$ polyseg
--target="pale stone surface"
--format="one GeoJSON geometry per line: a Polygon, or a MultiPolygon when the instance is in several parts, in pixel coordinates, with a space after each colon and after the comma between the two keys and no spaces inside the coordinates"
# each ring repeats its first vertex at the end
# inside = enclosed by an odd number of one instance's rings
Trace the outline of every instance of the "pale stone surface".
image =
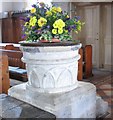
{"type": "Polygon", "coordinates": [[[48,112],[42,110],[26,103],[11,97],[6,95],[7,94],[0,94],[0,104],[1,102],[0,107],[0,120],[3,119],[7,120],[9,119],[14,120],[12,119],[16,120],[20,119],[21,120],[31,118],[49,118],[49,120],[55,120],[55,115],[52,114],[48,112]]]}
{"type": "Polygon", "coordinates": [[[79,56],[78,51],[81,47],[81,44],[76,44],[78,45],[59,46],[37,46],[33,47],[25,46],[21,46],[21,49],[23,53],[23,57],[22,59],[26,64],[26,66],[28,77],[27,89],[32,90],[35,92],[48,93],[56,93],[69,91],[75,89],[78,85],[77,75],[78,73],[78,61],[80,58],[80,54],[79,56]]]}
{"type": "Polygon", "coordinates": [[[82,82],[77,82],[79,83],[77,88],[71,91],[62,93],[53,93],[55,94],[35,92],[31,90],[27,89],[26,90],[26,85],[25,83],[20,85],[15,86],[9,89],[9,90],[8,94],[11,96],[28,103],[33,105],[44,110],[52,113],[56,115],[57,118],[95,118],[96,116],[96,89],[94,85],[90,83],[82,82]]]}
{"type": "Polygon", "coordinates": [[[103,100],[100,96],[97,96],[96,100],[97,98],[96,103],[96,116],[98,117],[103,115],[107,113],[108,111],[108,103],[103,100]]]}

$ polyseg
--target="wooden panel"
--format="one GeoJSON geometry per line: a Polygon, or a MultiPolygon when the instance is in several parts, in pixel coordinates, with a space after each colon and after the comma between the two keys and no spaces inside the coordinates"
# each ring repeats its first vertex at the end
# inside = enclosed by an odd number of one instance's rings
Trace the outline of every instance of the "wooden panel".
{"type": "Polygon", "coordinates": [[[5,43],[17,43],[23,39],[21,39],[22,33],[22,26],[23,22],[21,21],[19,17],[10,17],[12,18],[7,18],[2,20],[2,42],[5,43]]]}
{"type": "Polygon", "coordinates": [[[9,73],[8,66],[8,59],[7,55],[2,55],[4,56],[0,56],[0,60],[1,64],[0,71],[2,71],[2,75],[1,73],[0,77],[1,75],[0,80],[0,93],[6,93],[7,95],[8,91],[8,90],[10,87],[9,73]]]}
{"type": "Polygon", "coordinates": [[[12,27],[13,23],[12,25],[12,19],[8,18],[7,19],[3,19],[2,22],[2,42],[5,42],[3,43],[7,42],[10,43],[8,42],[13,42],[13,25],[12,27]]]}
{"type": "Polygon", "coordinates": [[[92,76],[92,46],[90,45],[86,45],[85,48],[85,52],[84,56],[85,62],[84,69],[85,71],[84,70],[85,74],[84,72],[84,77],[87,78],[92,76]]]}
{"type": "Polygon", "coordinates": [[[13,29],[14,37],[13,35],[14,43],[17,43],[23,39],[21,39],[22,33],[22,23],[23,23],[20,19],[20,17],[14,17],[13,20],[13,29]]]}

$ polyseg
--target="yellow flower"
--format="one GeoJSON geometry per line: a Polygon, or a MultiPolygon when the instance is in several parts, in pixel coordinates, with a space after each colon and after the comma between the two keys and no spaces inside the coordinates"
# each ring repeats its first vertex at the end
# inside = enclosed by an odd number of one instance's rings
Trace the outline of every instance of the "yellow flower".
{"type": "Polygon", "coordinates": [[[81,31],[81,26],[78,26],[78,30],[81,31]]]}
{"type": "Polygon", "coordinates": [[[48,16],[52,16],[52,12],[51,11],[47,11],[46,14],[48,16]]]}
{"type": "Polygon", "coordinates": [[[59,7],[56,8],[57,12],[61,12],[63,10],[59,7]]]}
{"type": "Polygon", "coordinates": [[[78,31],[75,31],[76,34],[78,34],[78,31]]]}
{"type": "Polygon", "coordinates": [[[30,12],[33,13],[37,12],[36,11],[36,8],[32,8],[30,12]]]}
{"type": "Polygon", "coordinates": [[[36,23],[34,22],[33,21],[32,26],[35,26],[36,23]]]}
{"type": "Polygon", "coordinates": [[[64,28],[60,25],[58,25],[58,29],[62,29],[64,28]]]}
{"type": "Polygon", "coordinates": [[[34,17],[32,17],[31,16],[29,25],[31,26],[35,26],[35,25],[37,21],[37,19],[35,15],[34,17]]]}
{"type": "Polygon", "coordinates": [[[77,24],[81,25],[81,22],[78,20],[77,24]]]}
{"type": "Polygon", "coordinates": [[[54,14],[55,13],[57,12],[57,8],[56,7],[52,7],[51,10],[54,14]]]}
{"type": "Polygon", "coordinates": [[[65,22],[62,21],[64,20],[59,19],[58,22],[61,27],[65,27],[65,22]]]}
{"type": "Polygon", "coordinates": [[[53,26],[54,28],[58,28],[58,23],[56,22],[54,22],[53,26]]]}
{"type": "Polygon", "coordinates": [[[68,30],[63,31],[66,33],[68,33],[68,30]]]}
{"type": "Polygon", "coordinates": [[[52,29],[52,33],[55,34],[57,34],[57,29],[52,29]]]}
{"type": "Polygon", "coordinates": [[[64,24],[63,20],[59,19],[55,21],[53,25],[54,28],[63,29],[61,28],[65,27],[65,22],[64,24]]]}
{"type": "Polygon", "coordinates": [[[27,26],[28,24],[28,22],[25,22],[24,26],[27,26]]]}
{"type": "Polygon", "coordinates": [[[40,18],[39,20],[38,18],[38,23],[39,27],[41,27],[47,23],[47,20],[45,18],[41,17],[40,18]]]}
{"type": "Polygon", "coordinates": [[[69,15],[67,15],[66,18],[69,18],[69,15]]]}
{"type": "Polygon", "coordinates": [[[58,34],[62,34],[63,33],[63,29],[58,29],[58,34]]]}
{"type": "Polygon", "coordinates": [[[62,25],[63,23],[63,27],[65,27],[65,23],[63,21],[62,25]]]}

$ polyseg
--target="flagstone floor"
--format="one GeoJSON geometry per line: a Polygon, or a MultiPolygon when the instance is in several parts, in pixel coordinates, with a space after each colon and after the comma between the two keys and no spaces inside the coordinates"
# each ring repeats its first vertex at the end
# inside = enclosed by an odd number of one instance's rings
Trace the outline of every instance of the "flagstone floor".
{"type": "MultiPolygon", "coordinates": [[[[108,115],[107,114],[105,118],[107,118],[112,119],[113,117],[113,93],[112,95],[113,91],[113,73],[112,73],[108,71],[103,70],[101,69],[102,70],[93,69],[93,76],[87,79],[83,79],[84,82],[90,82],[96,86],[97,90],[97,95],[101,96],[104,100],[108,102],[109,106],[108,115]]],[[[11,86],[12,86],[22,83],[22,82],[15,80],[11,79],[11,86]]]]}

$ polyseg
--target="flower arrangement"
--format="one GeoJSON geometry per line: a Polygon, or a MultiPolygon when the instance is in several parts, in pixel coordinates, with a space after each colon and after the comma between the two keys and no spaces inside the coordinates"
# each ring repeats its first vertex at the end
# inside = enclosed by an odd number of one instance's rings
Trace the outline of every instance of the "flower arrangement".
{"type": "Polygon", "coordinates": [[[52,40],[53,38],[58,39],[61,41],[72,41],[72,36],[71,38],[70,32],[73,31],[76,33],[77,33],[82,30],[81,29],[81,28],[84,23],[80,21],[80,17],[78,16],[76,16],[72,18],[70,18],[67,12],[62,10],[60,7],[53,6],[53,5],[50,7],[42,2],[40,3],[39,3],[32,5],[32,9],[30,10],[30,14],[24,19],[25,23],[23,27],[23,37],[27,39],[25,40],[28,42],[36,42],[40,41],[45,40],[48,42],[52,42],[52,40]]]}

